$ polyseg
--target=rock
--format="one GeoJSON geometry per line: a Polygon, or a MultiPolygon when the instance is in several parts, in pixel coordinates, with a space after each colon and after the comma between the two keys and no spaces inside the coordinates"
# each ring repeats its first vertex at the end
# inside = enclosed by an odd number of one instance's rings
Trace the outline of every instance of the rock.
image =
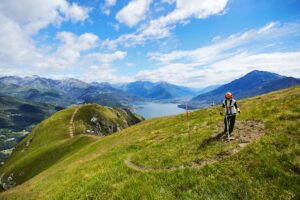
{"type": "Polygon", "coordinates": [[[97,119],[95,116],[93,116],[90,121],[94,123],[96,123],[98,121],[98,117],[97,119]]]}
{"type": "Polygon", "coordinates": [[[118,118],[121,118],[121,115],[118,111],[116,114],[118,118]]]}

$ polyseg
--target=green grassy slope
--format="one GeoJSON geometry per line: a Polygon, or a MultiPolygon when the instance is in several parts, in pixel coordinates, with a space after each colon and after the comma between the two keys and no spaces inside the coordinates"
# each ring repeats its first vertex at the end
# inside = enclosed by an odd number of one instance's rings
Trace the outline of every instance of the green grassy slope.
{"type": "MultiPolygon", "coordinates": [[[[74,108],[67,109],[58,113],[38,126],[34,131],[39,138],[37,143],[30,146],[26,152],[26,162],[33,163],[40,166],[34,176],[30,170],[21,165],[24,155],[18,149],[6,165],[2,167],[0,173],[6,174],[11,168],[15,168],[18,174],[26,172],[27,176],[22,176],[24,183],[0,194],[0,199],[300,199],[300,86],[290,89],[244,100],[239,102],[243,113],[237,117],[237,122],[260,121],[265,127],[263,135],[240,151],[199,168],[184,167],[200,161],[207,161],[225,154],[237,144],[233,142],[214,141],[200,148],[199,146],[205,139],[219,131],[222,125],[222,117],[218,115],[218,108],[203,109],[190,113],[190,134],[188,133],[185,115],[158,118],[145,121],[124,130],[119,133],[100,138],[80,135],[68,139],[67,129],[70,116],[74,108]],[[139,171],[125,164],[129,157],[136,166],[144,166],[158,170],[139,171]],[[55,152],[59,152],[63,148],[63,156],[56,157],[55,152]],[[49,150],[53,155],[53,160],[48,161],[49,150]],[[48,120],[51,120],[52,125],[45,126],[48,120]]],[[[251,132],[251,127],[245,127],[245,131],[251,132]]],[[[24,145],[24,141],[18,145],[24,145]]]]}
{"type": "Polygon", "coordinates": [[[7,182],[8,177],[13,173],[13,182],[20,184],[36,175],[68,156],[79,150],[86,145],[100,138],[93,135],[84,134],[86,129],[92,129],[95,125],[90,122],[92,117],[103,117],[105,124],[101,125],[104,134],[108,134],[117,131],[115,127],[119,126],[120,130],[140,121],[133,114],[121,109],[114,109],[97,105],[88,104],[88,105],[73,107],[60,111],[48,119],[39,124],[30,135],[17,145],[17,147],[10,158],[1,169],[1,174],[2,182],[7,182]],[[72,137],[70,134],[70,120],[74,114],[74,118],[73,122],[75,127],[74,130],[76,137],[72,137]],[[110,128],[111,128],[111,132],[105,132],[110,128]],[[73,113],[77,110],[76,115],[73,113]]]}

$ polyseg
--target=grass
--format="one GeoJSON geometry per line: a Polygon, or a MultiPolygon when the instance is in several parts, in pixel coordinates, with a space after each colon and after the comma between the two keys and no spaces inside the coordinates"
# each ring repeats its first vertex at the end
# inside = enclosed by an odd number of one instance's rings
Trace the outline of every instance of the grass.
{"type": "Polygon", "coordinates": [[[141,172],[130,169],[123,162],[131,154],[133,162],[141,165],[161,168],[183,164],[187,164],[198,159],[202,160],[208,159],[229,148],[231,144],[226,144],[216,141],[201,149],[197,148],[202,141],[216,132],[222,119],[218,114],[218,108],[202,109],[190,113],[190,123],[191,131],[188,135],[185,115],[181,115],[151,119],[125,129],[118,133],[101,138],[90,137],[78,134],[73,138],[69,138],[67,131],[70,117],[75,108],[70,108],[59,112],[36,127],[32,144],[26,152],[21,152],[22,147],[28,138],[21,142],[7,163],[1,168],[0,172],[6,174],[10,172],[23,173],[27,174],[21,181],[21,185],[0,194],[0,199],[300,199],[300,86],[261,96],[243,100],[238,102],[243,113],[236,120],[257,120],[265,123],[265,132],[261,138],[234,155],[199,169],[180,169],[173,171],[141,172]],[[29,164],[24,165],[25,161],[29,164]]]}

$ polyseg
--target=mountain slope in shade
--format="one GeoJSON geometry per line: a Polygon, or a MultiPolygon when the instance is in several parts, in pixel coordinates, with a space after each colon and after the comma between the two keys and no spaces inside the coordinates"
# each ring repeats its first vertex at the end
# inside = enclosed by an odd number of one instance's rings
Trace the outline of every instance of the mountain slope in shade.
{"type": "Polygon", "coordinates": [[[114,88],[109,84],[105,83],[94,83],[85,88],[85,89],[77,98],[86,103],[97,103],[105,106],[120,107],[126,106],[132,102],[140,100],[140,98],[138,97],[122,91],[118,89],[114,88]]]}
{"type": "Polygon", "coordinates": [[[62,109],[62,107],[58,107],[51,105],[39,103],[32,102],[18,99],[13,97],[5,96],[0,94],[0,128],[7,128],[20,131],[32,125],[40,122],[52,114],[56,111],[62,109]]]}
{"type": "Polygon", "coordinates": [[[66,106],[72,104],[77,103],[77,100],[73,98],[64,91],[61,87],[62,82],[60,81],[44,78],[38,76],[26,77],[23,78],[14,76],[9,76],[5,77],[0,77],[0,93],[10,96],[22,99],[38,102],[48,103],[50,104],[66,106]]]}
{"type": "Polygon", "coordinates": [[[147,99],[160,100],[171,99],[182,98],[191,97],[196,94],[196,89],[180,86],[172,84],[165,82],[159,82],[155,83],[147,81],[137,81],[131,83],[125,84],[121,86],[119,86],[119,88],[128,93],[147,99]]]}
{"type": "Polygon", "coordinates": [[[229,91],[233,93],[235,99],[239,99],[258,95],[273,91],[290,87],[300,84],[299,80],[295,79],[296,78],[282,76],[271,72],[259,71],[255,70],[238,79],[233,81],[207,93],[205,93],[193,98],[188,104],[192,107],[204,107],[209,105],[213,102],[216,103],[220,103],[224,98],[225,93],[229,91]]]}
{"type": "Polygon", "coordinates": [[[62,107],[33,102],[3,95],[0,94],[0,156],[0,163],[4,161],[9,155],[11,151],[10,150],[14,148],[18,142],[22,139],[31,131],[33,126],[40,122],[62,108],[62,107]]]}

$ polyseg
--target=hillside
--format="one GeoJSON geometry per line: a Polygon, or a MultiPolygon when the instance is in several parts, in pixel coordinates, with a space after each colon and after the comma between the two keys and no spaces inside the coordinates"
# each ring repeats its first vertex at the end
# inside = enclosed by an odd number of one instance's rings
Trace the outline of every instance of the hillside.
{"type": "Polygon", "coordinates": [[[77,131],[84,123],[80,123],[80,108],[73,107],[59,112],[36,127],[31,135],[20,143],[10,159],[0,170],[2,182],[18,183],[22,184],[0,194],[0,199],[177,199],[300,199],[300,194],[299,131],[300,115],[300,86],[272,93],[265,95],[238,101],[243,113],[237,117],[237,126],[235,132],[236,140],[228,142],[217,136],[223,128],[222,117],[218,115],[219,107],[198,110],[190,113],[189,118],[189,132],[185,115],[158,118],[144,121],[114,134],[104,137],[90,136],[77,131]],[[75,126],[74,137],[69,137],[70,121],[75,126]]]}
{"type": "Polygon", "coordinates": [[[0,94],[0,162],[4,161],[4,160],[8,155],[11,149],[15,147],[18,142],[31,130],[33,126],[47,118],[55,112],[61,109],[62,107],[45,104],[32,102],[14,98],[15,97],[10,97],[0,94]]]}
{"type": "Polygon", "coordinates": [[[263,94],[270,92],[295,86],[300,85],[300,81],[298,79],[291,77],[287,77],[279,75],[274,73],[262,71],[255,70],[238,79],[235,80],[227,84],[223,85],[216,89],[206,93],[198,95],[198,96],[193,98],[188,104],[192,107],[204,107],[210,105],[213,101],[218,104],[221,103],[224,98],[224,94],[228,91],[233,92],[234,98],[239,99],[250,97],[263,94]]]}
{"type": "Polygon", "coordinates": [[[62,107],[50,105],[48,104],[36,103],[2,95],[0,93],[0,128],[7,128],[17,130],[22,130],[29,126],[40,122],[44,119],[48,117],[56,111],[62,109],[62,107]]]}

